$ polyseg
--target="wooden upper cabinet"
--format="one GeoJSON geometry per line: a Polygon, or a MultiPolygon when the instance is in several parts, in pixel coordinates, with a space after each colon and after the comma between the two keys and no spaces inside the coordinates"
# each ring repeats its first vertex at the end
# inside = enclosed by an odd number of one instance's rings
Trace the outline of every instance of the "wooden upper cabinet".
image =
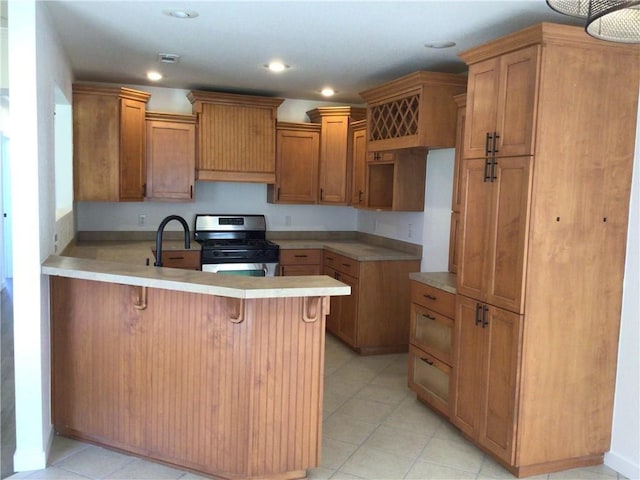
{"type": "Polygon", "coordinates": [[[379,86],[359,93],[367,101],[368,137],[368,150],[379,151],[416,147],[453,147],[455,143],[456,117],[457,107],[452,97],[466,91],[467,76],[434,72],[418,71],[379,86]]]}
{"type": "Polygon", "coordinates": [[[424,148],[410,148],[393,151],[376,152],[370,155],[367,167],[367,208],[379,210],[404,211],[423,211],[425,199],[426,166],[428,150],[424,148]]]}
{"type": "Polygon", "coordinates": [[[113,88],[75,84],[73,89],[74,185],[74,200],[79,201],[143,201],[146,179],[145,154],[145,123],[146,103],[150,97],[148,93],[125,88],[113,88]]]}
{"type": "Polygon", "coordinates": [[[318,167],[320,147],[320,137],[321,125],[313,123],[298,123],[278,122],[276,137],[276,185],[269,184],[267,188],[267,201],[274,203],[312,204],[317,203],[318,193],[318,167]]]}
{"type": "Polygon", "coordinates": [[[146,118],[147,122],[147,198],[156,200],[179,201],[192,201],[194,196],[193,191],[195,179],[195,166],[196,118],[192,115],[182,115],[154,112],[147,112],[146,118]]]}
{"type": "Polygon", "coordinates": [[[460,188],[460,184],[462,168],[462,149],[464,141],[464,136],[466,120],[466,101],[467,95],[465,94],[456,95],[454,99],[457,105],[456,138],[454,161],[454,167],[452,195],[452,206],[451,208],[453,212],[460,212],[462,200],[462,192],[460,188]]]}
{"type": "Polygon", "coordinates": [[[531,157],[500,158],[491,166],[483,159],[464,160],[462,181],[463,201],[460,221],[462,231],[458,240],[459,262],[458,266],[457,293],[518,313],[524,312],[524,277],[528,223],[528,208],[531,192],[531,157]]]}
{"type": "Polygon", "coordinates": [[[193,113],[198,115],[197,152],[197,179],[201,180],[267,183],[276,183],[276,126],[277,108],[285,99],[277,98],[198,91],[191,91],[187,96],[193,107],[193,113]]]}
{"type": "Polygon", "coordinates": [[[320,154],[319,165],[319,204],[347,205],[350,199],[351,163],[351,151],[349,131],[350,122],[364,119],[367,111],[363,108],[349,107],[319,107],[306,113],[312,122],[321,124],[320,154]]]}
{"type": "Polygon", "coordinates": [[[463,158],[481,158],[489,156],[513,156],[533,154],[535,110],[537,103],[536,95],[540,60],[540,45],[535,45],[469,65],[469,90],[467,101],[464,140],[462,152],[463,158]]]}
{"type": "Polygon", "coordinates": [[[366,206],[367,202],[366,198],[367,188],[367,154],[366,125],[366,119],[351,123],[352,159],[352,176],[351,199],[350,204],[355,207],[361,207],[366,206]]]}
{"type": "Polygon", "coordinates": [[[460,186],[462,175],[462,149],[464,140],[464,136],[466,116],[466,93],[457,95],[453,98],[457,105],[456,140],[454,163],[451,216],[449,247],[448,270],[453,273],[457,273],[457,268],[459,257],[457,246],[457,240],[459,233],[459,222],[462,199],[462,190],[460,186]]]}

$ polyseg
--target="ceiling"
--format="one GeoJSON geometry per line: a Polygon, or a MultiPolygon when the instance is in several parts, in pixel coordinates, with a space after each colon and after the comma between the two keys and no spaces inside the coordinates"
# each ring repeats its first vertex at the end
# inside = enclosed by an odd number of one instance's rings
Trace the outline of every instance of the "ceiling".
{"type": "Polygon", "coordinates": [[[418,70],[460,73],[467,69],[456,53],[541,21],[579,24],[579,20],[555,13],[541,0],[515,1],[308,1],[304,0],[274,1],[128,1],[59,0],[45,2],[63,46],[68,55],[77,81],[92,81],[189,89],[200,89],[325,101],[319,92],[325,86],[332,86],[338,93],[330,100],[345,103],[363,103],[358,92],[418,70]],[[176,8],[198,12],[196,18],[180,19],[165,15],[163,11],[176,8]],[[279,60],[291,67],[275,75],[263,66],[273,60],[279,60]],[[427,49],[426,42],[455,41],[457,46],[447,49],[427,49]],[[177,65],[162,63],[157,59],[160,53],[180,55],[177,65]],[[149,82],[145,76],[148,70],[159,70],[165,77],[159,82],[149,82]]]}

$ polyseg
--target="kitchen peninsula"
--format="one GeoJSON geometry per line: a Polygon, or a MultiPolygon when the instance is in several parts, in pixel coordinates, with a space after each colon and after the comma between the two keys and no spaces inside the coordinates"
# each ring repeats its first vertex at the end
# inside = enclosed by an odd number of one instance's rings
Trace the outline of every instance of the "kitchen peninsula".
{"type": "Polygon", "coordinates": [[[51,255],[42,266],[43,273],[50,276],[53,379],[53,421],[57,433],[114,448],[184,468],[223,478],[305,478],[306,470],[319,465],[323,380],[325,316],[328,312],[330,296],[349,295],[349,287],[327,276],[261,278],[217,275],[202,272],[51,255]]]}

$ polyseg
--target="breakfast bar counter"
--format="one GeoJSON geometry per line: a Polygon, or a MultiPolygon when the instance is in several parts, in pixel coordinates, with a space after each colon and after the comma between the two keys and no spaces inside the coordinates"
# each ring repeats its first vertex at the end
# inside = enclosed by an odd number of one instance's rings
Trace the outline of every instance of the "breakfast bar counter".
{"type": "Polygon", "coordinates": [[[319,466],[322,412],[325,325],[331,295],[349,295],[349,287],[328,276],[253,278],[68,257],[50,256],[42,266],[43,273],[50,276],[52,348],[53,418],[55,432],[220,478],[304,479],[307,469],[319,466]]]}

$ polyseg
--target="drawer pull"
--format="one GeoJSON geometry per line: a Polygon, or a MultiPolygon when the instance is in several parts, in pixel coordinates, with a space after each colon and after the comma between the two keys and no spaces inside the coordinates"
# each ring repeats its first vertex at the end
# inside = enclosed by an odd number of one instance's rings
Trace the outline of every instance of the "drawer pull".
{"type": "Polygon", "coordinates": [[[184,260],[185,257],[183,256],[173,256],[175,257],[170,257],[167,259],[172,260],[184,260]]]}
{"type": "Polygon", "coordinates": [[[328,256],[325,258],[330,261],[334,261],[335,260],[334,257],[330,257],[328,256]]]}
{"type": "Polygon", "coordinates": [[[296,258],[306,258],[309,256],[305,254],[297,254],[293,256],[296,258]]]}
{"type": "Polygon", "coordinates": [[[342,263],[342,266],[349,268],[351,267],[351,265],[347,263],[342,263]]]}
{"type": "Polygon", "coordinates": [[[431,320],[435,321],[436,319],[437,318],[433,316],[428,314],[423,315],[428,319],[431,320]]]}
{"type": "Polygon", "coordinates": [[[424,294],[423,296],[428,299],[433,301],[437,300],[437,297],[433,295],[428,294],[424,294]]]}
{"type": "Polygon", "coordinates": [[[421,358],[421,360],[431,366],[435,365],[434,364],[434,362],[430,360],[425,358],[421,358]]]}

